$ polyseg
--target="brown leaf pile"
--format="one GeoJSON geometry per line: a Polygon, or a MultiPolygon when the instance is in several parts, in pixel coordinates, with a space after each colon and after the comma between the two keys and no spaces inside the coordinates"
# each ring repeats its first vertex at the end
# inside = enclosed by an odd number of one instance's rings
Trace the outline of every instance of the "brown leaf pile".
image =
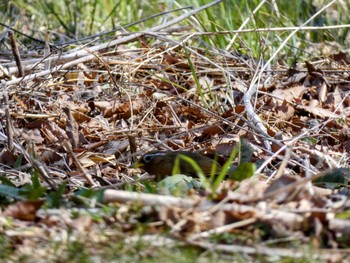
{"type": "MultiPolygon", "coordinates": [[[[207,50],[171,42],[154,44],[152,39],[144,37],[132,45],[113,46],[81,55],[81,60],[70,51],[59,54],[52,51],[51,70],[47,67],[41,53],[35,54],[41,59],[23,60],[25,78],[19,78],[16,63],[5,59],[1,61],[2,71],[0,75],[3,85],[1,100],[0,164],[1,176],[6,176],[18,184],[29,178],[33,168],[38,170],[45,185],[56,189],[62,182],[68,182],[71,191],[84,185],[112,189],[105,192],[105,202],[117,202],[128,211],[130,201],[140,201],[145,212],[137,218],[148,217],[171,230],[170,235],[186,242],[205,248],[211,247],[209,236],[218,235],[216,250],[221,251],[239,251],[243,253],[303,257],[304,251],[290,249],[288,244],[296,241],[300,244],[312,243],[318,258],[334,260],[348,253],[350,224],[348,219],[338,219],[335,215],[348,209],[347,193],[313,186],[310,179],[329,169],[349,166],[350,136],[350,68],[347,57],[343,54],[304,64],[292,69],[280,64],[265,72],[255,95],[250,102],[266,131],[262,133],[248,113],[244,98],[258,65],[256,61],[218,50],[207,50]],[[143,187],[139,171],[128,168],[138,155],[151,150],[200,150],[211,157],[217,152],[224,163],[240,138],[245,138],[255,150],[250,161],[262,165],[257,175],[240,183],[223,182],[218,200],[211,201],[206,197],[194,195],[193,199],[185,199],[133,193],[119,190],[126,183],[143,187]],[[219,236],[225,232],[239,237],[234,242],[219,236]],[[14,169],[15,162],[20,156],[24,156],[22,163],[14,169]],[[47,70],[48,74],[34,75],[47,70]],[[327,249],[333,249],[332,258],[327,249]]],[[[2,216],[11,216],[20,220],[34,220],[38,203],[28,203],[6,208],[2,216]],[[31,210],[26,216],[22,213],[27,209],[31,210]]],[[[134,226],[121,211],[111,221],[129,230],[134,226]]],[[[44,224],[63,227],[49,215],[36,218],[44,224]]],[[[150,233],[161,233],[160,227],[150,227],[150,233]]],[[[89,220],[85,228],[91,228],[89,220]]],[[[78,231],[85,231],[83,226],[78,231]]]]}

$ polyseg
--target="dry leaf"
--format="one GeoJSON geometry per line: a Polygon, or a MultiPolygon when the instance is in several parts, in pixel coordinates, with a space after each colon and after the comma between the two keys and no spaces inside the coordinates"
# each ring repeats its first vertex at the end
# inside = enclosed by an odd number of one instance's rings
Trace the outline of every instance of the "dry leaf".
{"type": "Polygon", "coordinates": [[[3,213],[6,216],[12,217],[16,219],[27,221],[34,221],[36,216],[36,211],[40,209],[40,207],[44,204],[44,200],[37,200],[35,201],[19,201],[7,207],[3,213]]]}
{"type": "Polygon", "coordinates": [[[326,109],[320,108],[319,107],[305,106],[299,105],[298,108],[306,111],[314,115],[323,118],[327,118],[325,117],[337,119],[341,117],[341,116],[326,109]]]}
{"type": "Polygon", "coordinates": [[[280,99],[280,100],[275,101],[279,104],[281,104],[286,100],[292,102],[297,98],[301,98],[303,94],[306,90],[306,87],[302,85],[298,85],[287,89],[282,90],[280,89],[275,90],[271,93],[275,96],[280,99]]]}
{"type": "Polygon", "coordinates": [[[318,89],[318,97],[319,101],[324,102],[326,101],[327,95],[327,86],[325,82],[324,81],[318,89]]]}

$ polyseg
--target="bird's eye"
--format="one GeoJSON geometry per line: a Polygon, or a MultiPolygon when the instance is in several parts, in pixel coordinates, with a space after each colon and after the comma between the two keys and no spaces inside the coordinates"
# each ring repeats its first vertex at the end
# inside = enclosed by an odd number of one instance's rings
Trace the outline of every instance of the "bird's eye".
{"type": "Polygon", "coordinates": [[[152,160],[154,156],[149,154],[150,155],[146,155],[143,157],[143,161],[146,163],[152,162],[150,161],[152,160]]]}
{"type": "MultiPolygon", "coordinates": [[[[164,156],[168,155],[164,152],[158,152],[154,153],[151,153],[144,155],[143,160],[144,163],[149,163],[155,158],[159,158],[159,156],[164,156]]],[[[160,158],[163,159],[163,158],[164,157],[160,158]]]]}

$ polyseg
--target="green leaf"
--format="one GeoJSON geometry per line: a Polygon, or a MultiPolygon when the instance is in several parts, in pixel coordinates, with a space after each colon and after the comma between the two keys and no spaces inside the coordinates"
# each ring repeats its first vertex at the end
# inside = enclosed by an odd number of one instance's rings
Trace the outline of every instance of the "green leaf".
{"type": "Polygon", "coordinates": [[[84,197],[90,199],[96,199],[97,202],[102,202],[103,200],[103,194],[104,190],[85,189],[81,189],[76,192],[75,193],[76,196],[79,196],[84,197]]]}
{"type": "Polygon", "coordinates": [[[36,200],[39,198],[43,197],[45,194],[47,189],[46,187],[42,187],[40,182],[38,170],[37,172],[36,169],[31,177],[31,184],[26,184],[20,189],[20,193],[21,195],[26,197],[29,200],[36,200]]]}
{"type": "Polygon", "coordinates": [[[180,163],[180,159],[178,156],[175,160],[172,172],[172,176],[173,175],[181,174],[180,163]]]}
{"type": "Polygon", "coordinates": [[[21,194],[19,189],[15,187],[2,184],[0,184],[0,195],[1,195],[5,197],[10,197],[21,200],[25,200],[25,199],[21,194]]]}
{"type": "Polygon", "coordinates": [[[312,137],[307,137],[303,138],[300,140],[310,145],[316,145],[317,143],[317,139],[312,137]]]}
{"type": "Polygon", "coordinates": [[[29,200],[36,200],[44,196],[46,192],[47,188],[45,187],[32,187],[34,186],[30,184],[26,184],[20,189],[19,190],[21,191],[19,191],[21,195],[26,197],[29,200]]]}
{"type": "Polygon", "coordinates": [[[191,177],[181,174],[177,174],[175,175],[166,177],[158,183],[159,191],[160,192],[164,194],[169,194],[177,196],[182,196],[186,194],[187,194],[190,189],[197,189],[201,188],[201,184],[195,179],[191,177]]]}
{"type": "Polygon", "coordinates": [[[157,188],[155,183],[151,181],[146,181],[146,180],[142,182],[144,186],[144,192],[147,193],[157,193],[157,188]]]}
{"type": "Polygon", "coordinates": [[[200,96],[201,100],[205,106],[207,109],[208,107],[208,105],[205,99],[203,94],[201,85],[198,78],[195,67],[190,57],[190,52],[185,48],[184,47],[186,57],[190,67],[194,81],[196,85],[198,94],[200,96]]]}
{"type": "MultiPolygon", "coordinates": [[[[195,160],[194,160],[191,158],[182,154],[179,154],[176,159],[175,162],[174,169],[180,169],[175,166],[178,166],[179,168],[179,158],[189,163],[193,168],[196,172],[198,177],[205,188],[209,188],[210,187],[210,183],[209,179],[205,176],[202,170],[195,160]]],[[[173,173],[173,175],[176,174],[176,173],[173,173]]],[[[178,172],[178,173],[182,173],[180,172],[182,171],[178,172]]]]}
{"type": "Polygon", "coordinates": [[[328,188],[337,188],[349,182],[350,180],[350,169],[344,168],[336,168],[325,172],[323,176],[313,181],[314,184],[323,185],[324,185],[328,188]]]}
{"type": "Polygon", "coordinates": [[[0,185],[0,194],[6,197],[10,197],[15,198],[21,200],[36,200],[44,196],[46,192],[47,188],[46,187],[42,187],[39,179],[39,175],[37,171],[34,171],[34,172],[31,178],[31,184],[28,183],[24,185],[20,188],[15,187],[15,186],[10,180],[5,177],[0,177],[0,179],[3,184],[0,185]]]}
{"type": "Polygon", "coordinates": [[[12,184],[12,181],[5,176],[0,176],[0,180],[2,184],[13,187],[17,187],[16,186],[13,182],[12,184]]]}
{"type": "Polygon", "coordinates": [[[250,144],[248,140],[241,137],[240,138],[240,149],[239,154],[240,158],[240,163],[251,162],[254,151],[253,147],[250,144]]]}
{"type": "Polygon", "coordinates": [[[41,183],[39,178],[39,174],[37,170],[35,170],[31,178],[32,184],[33,189],[36,189],[41,187],[41,183]]]}
{"type": "Polygon", "coordinates": [[[22,155],[18,156],[18,157],[14,165],[14,167],[15,169],[20,167],[22,163],[23,155],[22,155]]]}
{"type": "Polygon", "coordinates": [[[48,193],[47,198],[47,202],[48,208],[59,208],[62,204],[62,197],[66,188],[67,184],[68,183],[63,183],[56,189],[58,190],[48,193]]]}
{"type": "Polygon", "coordinates": [[[235,159],[238,154],[240,147],[239,143],[237,146],[235,146],[230,155],[228,159],[223,166],[218,176],[217,176],[212,184],[212,189],[214,193],[215,193],[219,185],[224,179],[227,175],[227,170],[228,172],[230,168],[234,159],[235,159]]]}
{"type": "Polygon", "coordinates": [[[336,214],[336,218],[341,219],[350,219],[350,209],[348,209],[340,213],[336,214]]]}
{"type": "Polygon", "coordinates": [[[236,169],[229,174],[229,179],[231,179],[237,181],[241,181],[245,179],[249,178],[253,176],[256,170],[256,165],[253,163],[241,163],[236,169]]]}

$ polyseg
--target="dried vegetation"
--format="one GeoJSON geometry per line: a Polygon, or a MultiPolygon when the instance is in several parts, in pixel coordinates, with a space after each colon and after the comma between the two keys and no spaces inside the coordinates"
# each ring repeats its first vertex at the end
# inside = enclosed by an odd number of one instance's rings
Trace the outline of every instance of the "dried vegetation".
{"type": "Polygon", "coordinates": [[[350,233],[348,192],[350,137],[350,66],[346,53],[339,53],[298,64],[292,69],[281,60],[263,72],[258,82],[254,83],[256,92],[247,98],[247,90],[252,88],[252,81],[264,62],[245,56],[199,45],[187,31],[174,32],[165,28],[142,33],[118,36],[113,40],[103,43],[86,45],[77,49],[48,47],[34,54],[21,54],[17,64],[6,56],[1,57],[1,73],[2,89],[1,98],[0,167],[3,186],[8,179],[19,189],[37,174],[44,194],[35,200],[18,200],[21,194],[10,192],[1,215],[0,231],[9,238],[9,247],[17,249],[23,254],[29,253],[26,249],[34,247],[46,254],[53,248],[47,246],[54,239],[64,241],[64,232],[86,238],[86,247],[122,241],[132,243],[140,239],[154,246],[171,246],[186,244],[225,253],[242,253],[249,260],[254,256],[306,258],[337,261],[349,255],[350,233]],[[208,190],[198,192],[191,190],[184,196],[177,197],[146,193],[153,178],[128,167],[141,154],[150,150],[173,150],[182,149],[201,152],[213,158],[216,152],[224,163],[241,137],[253,148],[248,161],[257,164],[258,170],[254,177],[239,182],[225,180],[215,195],[208,190]],[[77,198],[74,191],[86,188],[103,189],[103,201],[98,205],[79,195],[79,200],[90,209],[72,208],[63,204],[77,198]],[[58,211],[54,206],[43,209],[43,204],[56,192],[64,201],[58,211]],[[317,184],[315,180],[326,174],[340,178],[341,182],[317,184]],[[101,206],[111,209],[96,221],[91,214],[99,214],[101,206]],[[137,230],[141,225],[146,235],[140,235],[137,230]],[[13,218],[10,226],[5,224],[8,217],[13,218]],[[127,190],[138,189],[139,193],[127,190]]]}

